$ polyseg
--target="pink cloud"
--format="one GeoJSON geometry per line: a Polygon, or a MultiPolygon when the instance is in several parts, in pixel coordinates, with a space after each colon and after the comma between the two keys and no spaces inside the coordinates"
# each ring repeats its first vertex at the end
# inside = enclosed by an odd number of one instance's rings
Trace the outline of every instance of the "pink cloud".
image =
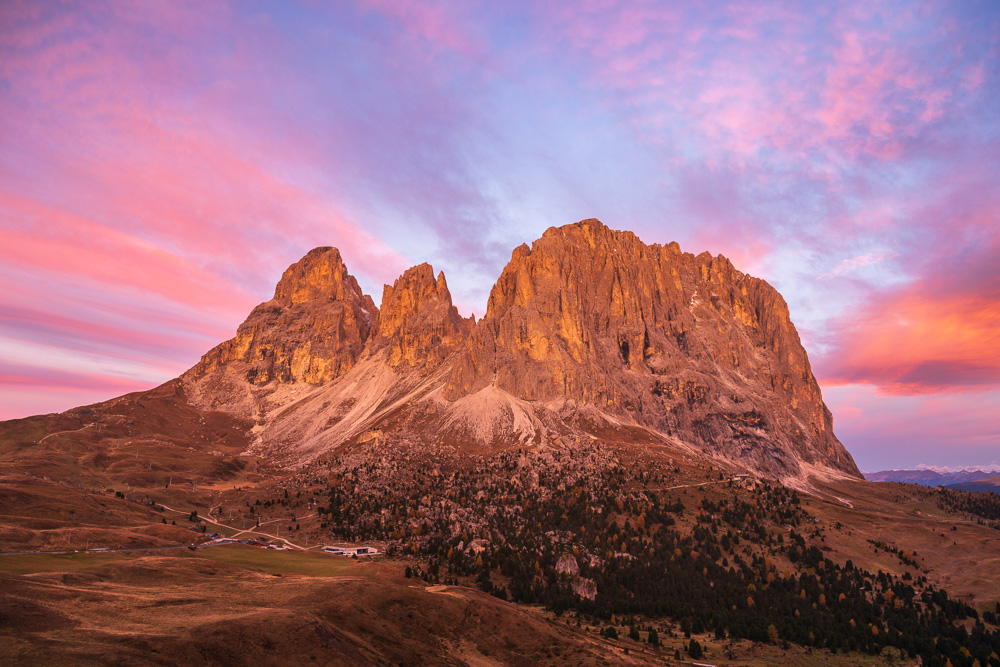
{"type": "Polygon", "coordinates": [[[125,285],[187,304],[205,307],[230,304],[243,309],[257,301],[253,296],[176,255],[135,237],[110,229],[0,190],[0,210],[7,227],[0,232],[0,258],[9,263],[25,265],[37,269],[75,275],[114,285],[125,285]]]}
{"type": "Polygon", "coordinates": [[[5,295],[0,304],[0,332],[36,343],[54,345],[83,352],[96,351],[108,356],[132,360],[192,361],[205,352],[207,347],[231,335],[232,331],[218,331],[202,322],[180,329],[171,327],[167,318],[149,322],[144,329],[142,322],[124,318],[113,320],[107,317],[108,309],[104,309],[99,320],[94,311],[52,312],[36,306],[38,302],[26,307],[13,305],[9,296],[5,295]]]}
{"type": "Polygon", "coordinates": [[[819,275],[817,279],[821,280],[830,278],[843,276],[868,266],[875,265],[898,256],[898,253],[893,251],[882,251],[880,252],[873,252],[842,260],[837,264],[831,272],[819,275]]]}
{"type": "MultiPolygon", "coordinates": [[[[64,188],[44,200],[58,199],[73,211],[86,211],[89,219],[131,235],[139,227],[144,240],[177,250],[203,267],[206,263],[238,265],[260,257],[272,273],[296,257],[280,254],[286,245],[297,245],[300,253],[315,245],[336,244],[354,263],[352,270],[386,279],[386,266],[402,271],[408,262],[352,220],[329,194],[322,193],[300,175],[319,168],[314,138],[291,130],[292,143],[265,127],[251,126],[244,101],[216,95],[219,88],[200,86],[201,67],[191,53],[174,52],[163,58],[144,59],[139,36],[153,25],[159,29],[183,26],[192,21],[201,33],[212,24],[198,21],[198,13],[174,9],[151,13],[122,10],[113,19],[126,25],[108,34],[77,14],[56,15],[23,22],[18,33],[26,36],[4,48],[2,73],[25,98],[44,102],[36,108],[7,104],[8,118],[19,118],[20,132],[34,144],[50,147],[51,171],[63,176],[64,188]],[[166,91],[181,89],[199,91],[201,99],[182,101],[166,91]],[[242,108],[204,106],[200,103],[217,101],[242,108]],[[103,193],[96,207],[93,192],[103,193]],[[275,247],[273,238],[281,237],[281,246],[275,247]]],[[[226,60],[238,75],[253,75],[242,61],[226,60]]],[[[212,19],[226,23],[224,14],[212,19]]],[[[251,57],[242,46],[236,50],[251,57]]]]}
{"type": "Polygon", "coordinates": [[[479,60],[484,54],[484,49],[481,42],[474,39],[468,34],[469,25],[460,19],[454,7],[426,1],[408,0],[363,0],[363,4],[368,8],[402,23],[409,33],[427,42],[436,48],[455,52],[479,60]],[[464,23],[465,30],[459,28],[464,23]]]}
{"type": "Polygon", "coordinates": [[[915,31],[926,32],[925,22],[934,21],[933,9],[921,10],[917,16],[886,20],[884,10],[860,3],[796,13],[780,3],[724,5],[670,5],[603,3],[572,11],[552,10],[549,18],[554,29],[588,65],[592,85],[625,94],[649,134],[689,129],[696,132],[707,158],[720,151],[738,160],[756,158],[760,150],[779,149],[785,158],[803,162],[818,154],[849,163],[862,159],[894,160],[906,146],[906,139],[965,104],[946,90],[956,69],[974,85],[980,76],[974,62],[958,64],[946,57],[929,63],[921,51],[931,44],[948,39],[947,26],[938,26],[916,43],[908,36],[915,31]],[[702,30],[688,30],[696,22],[702,30]]]}
{"type": "Polygon", "coordinates": [[[889,395],[914,395],[980,391],[1000,386],[1000,359],[996,352],[1000,347],[1000,279],[995,268],[1000,257],[1000,238],[969,256],[938,260],[930,264],[935,270],[913,283],[883,290],[858,309],[834,324],[835,347],[816,362],[817,375],[826,386],[868,384],[889,395]]]}
{"type": "Polygon", "coordinates": [[[4,363],[0,368],[0,386],[11,388],[18,388],[39,393],[47,391],[83,393],[98,393],[108,397],[151,388],[150,383],[109,375],[102,375],[59,371],[51,369],[28,366],[12,367],[4,363]]]}
{"type": "Polygon", "coordinates": [[[996,444],[1000,435],[1000,423],[995,417],[995,409],[1000,393],[996,390],[970,394],[954,394],[907,396],[886,395],[870,385],[824,386],[823,393],[825,401],[834,415],[834,429],[838,437],[853,454],[860,467],[870,470],[914,467],[919,463],[959,465],[983,465],[996,460],[996,444]]]}

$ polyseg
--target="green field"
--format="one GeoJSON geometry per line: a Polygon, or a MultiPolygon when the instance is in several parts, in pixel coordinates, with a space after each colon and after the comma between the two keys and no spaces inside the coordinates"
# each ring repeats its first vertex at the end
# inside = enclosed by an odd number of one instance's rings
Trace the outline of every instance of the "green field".
{"type": "Polygon", "coordinates": [[[0,557],[0,572],[11,574],[32,574],[46,572],[74,572],[97,566],[139,558],[143,556],[144,552],[118,553],[97,553],[12,555],[0,557]]]}
{"type": "MultiPolygon", "coordinates": [[[[197,556],[249,569],[255,569],[274,574],[296,574],[314,576],[374,576],[375,568],[358,567],[358,563],[348,558],[312,552],[308,553],[293,551],[268,550],[244,545],[223,545],[196,550],[197,556]]],[[[195,555],[188,551],[186,555],[195,555]]]]}
{"type": "Polygon", "coordinates": [[[137,559],[151,555],[184,558],[203,558],[243,568],[263,571],[271,574],[316,576],[321,577],[346,576],[374,576],[376,568],[358,567],[358,562],[342,557],[317,553],[271,550],[238,544],[199,548],[193,552],[187,549],[142,551],[118,553],[109,552],[65,554],[37,554],[4,556],[0,558],[0,572],[11,574],[32,574],[46,572],[72,572],[113,563],[137,559]]]}

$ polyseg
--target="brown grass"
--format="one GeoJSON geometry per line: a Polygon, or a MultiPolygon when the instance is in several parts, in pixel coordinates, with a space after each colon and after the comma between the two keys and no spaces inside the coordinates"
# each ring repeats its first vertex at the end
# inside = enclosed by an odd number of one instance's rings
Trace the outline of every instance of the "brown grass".
{"type": "MultiPolygon", "coordinates": [[[[401,577],[398,566],[311,554],[273,551],[237,546],[225,546],[153,556],[137,554],[88,554],[3,557],[0,561],[0,652],[6,664],[380,664],[489,665],[584,664],[663,664],[687,641],[680,637],[663,637],[665,648],[658,650],[629,640],[611,641],[597,636],[596,629],[577,629],[536,608],[513,605],[464,587],[426,585],[401,577]]],[[[771,647],[743,642],[720,642],[699,636],[708,651],[703,662],[748,665],[879,664],[875,658],[771,647]],[[738,660],[724,659],[725,647],[736,650],[738,660]]]]}
{"type": "Polygon", "coordinates": [[[1000,531],[979,525],[975,521],[940,510],[931,498],[927,488],[911,484],[859,482],[841,482],[826,489],[844,501],[806,497],[805,505],[819,517],[827,529],[824,546],[829,549],[828,558],[841,562],[850,559],[857,565],[874,572],[881,570],[900,576],[908,569],[912,575],[924,574],[936,588],[945,588],[949,594],[981,609],[992,608],[1000,599],[1000,531]],[[904,566],[896,556],[874,548],[867,540],[882,541],[895,548],[916,554],[917,568],[904,566]],[[834,528],[839,521],[842,528],[834,528]]]}
{"type": "MultiPolygon", "coordinates": [[[[401,576],[402,564],[356,561],[323,555],[235,546],[126,553],[38,554],[0,557],[0,663],[15,664],[341,663],[360,664],[659,664],[684,642],[680,637],[661,637],[668,648],[659,652],[627,640],[613,643],[535,609],[503,602],[464,587],[427,587],[401,576]]],[[[142,548],[185,545],[205,539],[188,529],[187,512],[219,505],[234,516],[252,499],[278,497],[283,473],[254,458],[238,455],[248,445],[240,425],[224,415],[196,412],[170,382],[159,389],[157,401],[138,394],[83,410],[0,423],[0,551],[124,546],[142,548]],[[177,508],[178,513],[157,510],[139,501],[145,498],[177,508]]],[[[867,570],[926,575],[932,584],[983,609],[1000,600],[1000,532],[938,509],[921,486],[846,482],[828,486],[818,498],[802,497],[807,510],[819,519],[825,537],[811,539],[835,562],[850,560],[867,570]],[[869,538],[917,554],[917,568],[907,568],[892,554],[872,549],[869,538]]],[[[748,665],[877,664],[876,658],[836,655],[700,638],[709,650],[704,662],[748,665]],[[724,659],[726,646],[736,651],[739,660],[724,659]]],[[[662,447],[621,446],[625,458],[677,456],[678,484],[717,479],[719,471],[662,447]]],[[[703,497],[722,498],[732,495],[722,485],[664,491],[662,497],[683,499],[690,509],[703,497]]],[[[642,435],[618,431],[606,434],[625,443],[642,435]]],[[[292,539],[316,529],[315,519],[304,521],[292,539]]],[[[685,512],[679,523],[692,522],[694,512],[685,512]]]]}

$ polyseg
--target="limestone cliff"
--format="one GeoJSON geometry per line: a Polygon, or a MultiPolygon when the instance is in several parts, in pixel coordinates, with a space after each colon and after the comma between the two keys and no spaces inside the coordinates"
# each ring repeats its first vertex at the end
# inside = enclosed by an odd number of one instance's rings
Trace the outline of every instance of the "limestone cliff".
{"type": "Polygon", "coordinates": [[[387,361],[391,367],[410,366],[435,367],[442,362],[454,351],[464,345],[475,324],[474,318],[462,319],[453,305],[443,272],[435,280],[432,267],[425,263],[409,269],[390,286],[384,287],[377,333],[370,346],[373,352],[383,347],[388,349],[387,361]]]}
{"type": "Polygon", "coordinates": [[[370,297],[363,294],[355,278],[349,274],[337,248],[323,247],[312,250],[301,260],[288,268],[277,285],[272,299],[256,307],[238,329],[236,336],[209,351],[188,374],[194,377],[201,377],[234,363],[239,363],[247,381],[254,385],[263,385],[272,381],[322,384],[339,377],[356,363],[377,323],[378,311],[370,297]]]}
{"type": "Polygon", "coordinates": [[[410,269],[384,289],[380,311],[360,289],[334,248],[317,248],[285,272],[271,300],[257,307],[232,339],[212,350],[185,376],[192,397],[204,406],[254,418],[261,448],[305,461],[376,435],[437,447],[488,447],[561,443],[573,438],[621,438],[633,443],[674,444],[777,478],[802,478],[818,469],[859,477],[851,456],[833,434],[832,421],[782,296],[764,281],[741,273],[723,256],[684,254],[677,245],[646,245],[631,233],[611,230],[595,219],[549,230],[531,245],[517,247],[491,292],[484,319],[462,318],[455,309],[444,277],[425,263],[410,269]]]}
{"type": "Polygon", "coordinates": [[[764,281],[740,273],[723,256],[682,254],[677,244],[645,246],[633,233],[613,231],[594,219],[572,225],[550,229],[530,247],[519,246],[491,292],[487,312],[466,348],[457,357],[446,395],[453,400],[492,385],[524,400],[545,402],[563,398],[586,403],[696,444],[709,452],[748,462],[775,475],[799,474],[797,461],[827,465],[857,475],[855,463],[833,434],[832,421],[781,295],[764,281]]]}

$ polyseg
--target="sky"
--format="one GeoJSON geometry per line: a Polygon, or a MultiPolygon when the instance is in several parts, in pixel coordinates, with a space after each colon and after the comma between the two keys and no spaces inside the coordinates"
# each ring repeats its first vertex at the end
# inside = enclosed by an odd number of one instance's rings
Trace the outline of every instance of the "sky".
{"type": "Polygon", "coordinates": [[[1000,463],[1000,4],[993,0],[794,2],[614,2],[459,2],[367,0],[333,2],[60,2],[4,0],[0,5],[0,419],[57,411],[157,385],[181,373],[234,331],[255,304],[269,299],[283,270],[314,246],[333,245],[373,299],[407,267],[425,261],[444,271],[460,313],[483,315],[490,288],[517,245],[539,238],[545,229],[593,217],[653,244],[677,241],[686,252],[724,254],[742,271],[766,279],[784,295],[834,418],[834,430],[863,470],[1000,463]]]}

